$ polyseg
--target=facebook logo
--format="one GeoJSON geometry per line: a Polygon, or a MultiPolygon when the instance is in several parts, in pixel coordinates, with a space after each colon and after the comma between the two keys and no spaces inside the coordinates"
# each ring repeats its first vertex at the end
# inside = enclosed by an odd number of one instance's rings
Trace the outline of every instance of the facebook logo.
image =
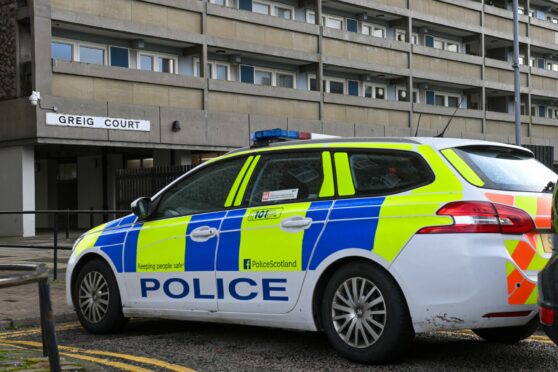
{"type": "Polygon", "coordinates": [[[252,265],[251,264],[251,259],[244,259],[243,263],[244,269],[245,270],[250,270],[252,265]]]}

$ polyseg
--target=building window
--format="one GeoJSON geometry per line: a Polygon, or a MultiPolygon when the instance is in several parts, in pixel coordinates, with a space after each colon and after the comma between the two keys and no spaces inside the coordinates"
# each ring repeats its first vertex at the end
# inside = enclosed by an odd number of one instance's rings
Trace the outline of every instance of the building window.
{"type": "Polygon", "coordinates": [[[316,23],[315,14],[314,12],[307,12],[306,15],[306,22],[311,24],[315,24],[316,23]]]}
{"type": "Polygon", "coordinates": [[[83,63],[97,64],[101,64],[101,65],[105,64],[105,48],[87,46],[85,45],[80,45],[79,50],[79,61],[83,63]]]}
{"type": "Polygon", "coordinates": [[[386,86],[384,85],[372,84],[366,83],[365,82],[363,91],[364,93],[364,97],[368,98],[381,99],[385,99],[386,97],[386,86]]]}
{"type": "Polygon", "coordinates": [[[324,24],[326,27],[335,28],[333,29],[343,30],[344,28],[344,20],[341,18],[334,17],[330,16],[324,16],[324,24]]]}
{"type": "Polygon", "coordinates": [[[266,15],[270,15],[280,17],[286,19],[293,19],[294,13],[294,8],[290,7],[285,4],[280,4],[271,2],[257,1],[253,1],[252,6],[252,12],[258,13],[266,15]]]}
{"type": "Polygon", "coordinates": [[[333,80],[328,80],[327,88],[327,92],[329,93],[340,94],[344,94],[345,81],[333,80]]]}
{"type": "Polygon", "coordinates": [[[458,107],[459,103],[459,97],[449,96],[447,98],[447,106],[450,107],[454,107],[454,108],[458,107]]]}
{"type": "Polygon", "coordinates": [[[111,66],[118,67],[129,68],[129,50],[126,48],[116,47],[112,46],[109,47],[110,57],[109,56],[111,66]]]}
{"type": "Polygon", "coordinates": [[[226,4],[225,5],[225,0],[210,0],[210,3],[218,5],[225,6],[226,4]]]}
{"type": "MultiPolygon", "coordinates": [[[[398,88],[397,91],[397,100],[400,101],[409,101],[407,90],[406,88],[398,88]]],[[[418,90],[414,89],[413,90],[412,94],[413,96],[412,98],[414,103],[419,103],[418,98],[419,97],[418,90]]]]}
{"type": "MultiPolygon", "coordinates": [[[[402,42],[406,42],[406,31],[398,29],[396,31],[396,40],[402,42]]],[[[411,38],[411,44],[419,45],[418,44],[418,34],[414,33],[412,33],[411,38]]]]}
{"type": "Polygon", "coordinates": [[[457,43],[457,42],[439,38],[434,38],[433,43],[433,47],[436,49],[444,50],[457,53],[459,52],[459,43],[457,43]]]}
{"type": "Polygon", "coordinates": [[[158,60],[158,65],[157,70],[158,72],[173,73],[174,73],[175,69],[175,60],[172,58],[162,57],[158,57],[157,62],[158,60]]]}
{"type": "MultiPolygon", "coordinates": [[[[330,15],[323,15],[322,18],[322,24],[327,27],[336,29],[340,30],[344,30],[344,25],[345,21],[344,18],[332,16],[330,15]]],[[[308,11],[306,16],[307,22],[308,23],[315,23],[315,12],[311,11],[308,11]]]]}
{"type": "Polygon", "coordinates": [[[54,41],[51,46],[51,54],[53,59],[69,61],[73,61],[74,47],[72,43],[66,43],[62,42],[54,41]]]}
{"type": "Polygon", "coordinates": [[[174,74],[177,73],[177,58],[172,56],[161,55],[155,54],[139,53],[138,64],[138,68],[145,71],[152,71],[168,73],[174,74]]]}
{"type": "Polygon", "coordinates": [[[438,106],[451,107],[458,107],[461,102],[461,97],[457,95],[443,93],[437,92],[427,91],[427,104],[433,104],[438,106]],[[429,102],[428,98],[429,93],[431,97],[429,102]]]}
{"type": "Polygon", "coordinates": [[[272,72],[270,71],[261,70],[255,69],[254,72],[254,84],[259,85],[272,86],[272,72]]]}
{"type": "Polygon", "coordinates": [[[376,25],[367,23],[363,23],[361,29],[362,34],[370,36],[380,37],[381,38],[385,38],[386,36],[386,28],[381,26],[376,25]]]}
{"type": "Polygon", "coordinates": [[[293,9],[288,8],[280,6],[275,6],[274,8],[276,17],[277,16],[286,19],[293,19],[293,15],[294,15],[293,9]]]}
{"type": "Polygon", "coordinates": [[[139,63],[140,63],[139,67],[141,70],[152,71],[154,70],[154,57],[150,55],[147,55],[141,54],[139,59],[139,63]]]}
{"type": "Polygon", "coordinates": [[[268,4],[263,3],[254,1],[252,4],[252,10],[253,12],[262,14],[266,15],[270,15],[271,6],[268,4]]]}
{"type": "Polygon", "coordinates": [[[277,81],[277,86],[280,87],[290,88],[294,88],[294,75],[285,73],[277,73],[276,77],[277,81]]]}
{"type": "MultiPolygon", "coordinates": [[[[226,63],[217,61],[209,61],[207,67],[208,76],[210,79],[225,80],[231,80],[230,65],[226,63]]],[[[194,76],[199,77],[201,76],[200,69],[200,61],[198,58],[194,58],[194,76]]]]}

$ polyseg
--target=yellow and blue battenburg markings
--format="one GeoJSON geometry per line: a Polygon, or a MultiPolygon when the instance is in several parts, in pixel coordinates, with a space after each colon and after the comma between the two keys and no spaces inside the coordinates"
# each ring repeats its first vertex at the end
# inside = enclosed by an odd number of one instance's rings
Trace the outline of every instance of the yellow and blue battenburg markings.
{"type": "Polygon", "coordinates": [[[88,232],[75,248],[75,253],[79,255],[84,250],[93,247],[99,247],[110,259],[118,272],[123,272],[123,249],[127,233],[131,225],[136,221],[137,217],[134,215],[130,215],[99,226],[88,232]]]}
{"type": "MultiPolygon", "coordinates": [[[[138,222],[135,216],[129,216],[95,228],[81,241],[76,250],[98,247],[109,256],[118,272],[173,272],[218,271],[238,272],[243,271],[301,271],[317,269],[322,262],[335,253],[347,249],[361,249],[374,252],[391,263],[420,227],[453,223],[450,217],[436,216],[436,212],[442,204],[462,197],[462,184],[444,164],[440,155],[430,147],[421,145],[416,148],[428,161],[435,173],[435,181],[418,189],[406,193],[384,197],[356,197],[349,169],[343,178],[337,171],[337,185],[344,183],[345,195],[343,199],[273,205],[250,208],[241,208],[190,216],[177,217],[154,221],[138,222]],[[299,231],[286,231],[281,228],[281,221],[288,217],[309,218],[313,221],[306,229],[299,231]],[[220,235],[205,242],[194,242],[190,237],[192,231],[201,226],[208,226],[218,231],[220,235]]],[[[248,157],[227,199],[227,203],[231,206],[240,204],[249,179],[261,156],[256,154],[248,157]]],[[[325,150],[322,155],[325,168],[324,174],[326,179],[320,193],[322,197],[333,196],[334,190],[332,163],[338,168],[348,165],[347,153],[336,153],[333,157],[325,150]]]]}
{"type": "Polygon", "coordinates": [[[358,248],[370,251],[373,249],[380,210],[385,198],[380,197],[376,198],[370,198],[339,200],[335,201],[329,217],[327,225],[315,249],[309,269],[314,270],[328,257],[336,252],[350,248],[358,248]]]}

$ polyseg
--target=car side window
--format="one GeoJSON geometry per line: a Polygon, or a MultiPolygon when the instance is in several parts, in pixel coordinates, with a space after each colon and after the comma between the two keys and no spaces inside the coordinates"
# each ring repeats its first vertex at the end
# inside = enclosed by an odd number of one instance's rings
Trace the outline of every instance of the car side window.
{"type": "Polygon", "coordinates": [[[212,211],[223,209],[230,190],[237,176],[246,160],[244,158],[220,162],[214,165],[210,165],[193,174],[174,185],[162,195],[152,216],[154,218],[160,218],[181,216],[212,211]]]}
{"type": "Polygon", "coordinates": [[[243,204],[249,206],[257,206],[291,202],[309,201],[318,199],[324,178],[321,152],[304,152],[300,153],[267,154],[262,156],[248,185],[243,204]]]}
{"type": "Polygon", "coordinates": [[[433,182],[434,176],[430,168],[420,156],[412,152],[394,151],[384,152],[349,152],[349,164],[355,189],[355,195],[360,196],[365,196],[391,194],[407,190],[433,182]]]}

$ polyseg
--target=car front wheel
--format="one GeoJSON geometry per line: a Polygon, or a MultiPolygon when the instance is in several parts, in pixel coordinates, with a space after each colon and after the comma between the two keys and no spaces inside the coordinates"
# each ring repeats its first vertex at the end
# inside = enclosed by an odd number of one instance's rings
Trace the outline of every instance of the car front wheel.
{"type": "Polygon", "coordinates": [[[123,316],[120,296],[116,279],[111,269],[106,263],[99,259],[95,259],[86,263],[79,272],[73,287],[73,295],[74,305],[80,322],[84,328],[93,333],[108,333],[118,331],[126,323],[127,319],[123,316]]]}
{"type": "Polygon", "coordinates": [[[414,335],[411,321],[405,300],[400,289],[391,277],[378,268],[370,264],[358,262],[346,265],[337,270],[333,275],[326,286],[321,305],[321,312],[324,330],[331,344],[340,354],[353,361],[368,364],[381,364],[399,358],[404,355],[411,345],[414,335]]]}

